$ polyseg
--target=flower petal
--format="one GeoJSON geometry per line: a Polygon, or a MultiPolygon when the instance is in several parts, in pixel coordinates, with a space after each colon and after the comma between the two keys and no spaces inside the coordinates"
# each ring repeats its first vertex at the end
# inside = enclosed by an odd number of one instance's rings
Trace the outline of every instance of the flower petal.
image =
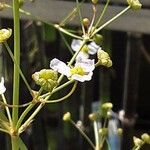
{"type": "Polygon", "coordinates": [[[93,55],[97,53],[97,52],[100,47],[101,46],[98,46],[95,42],[91,42],[88,46],[89,50],[89,54],[93,55]]]}
{"type": "Polygon", "coordinates": [[[95,68],[94,58],[93,60],[89,59],[84,59],[80,57],[80,58],[77,59],[75,65],[75,66],[79,66],[83,68],[84,68],[85,72],[92,72],[95,68]]]}
{"type": "Polygon", "coordinates": [[[62,74],[67,76],[68,78],[70,75],[70,68],[63,62],[55,58],[50,62],[50,68],[51,68],[56,71],[62,74]]]}
{"type": "Polygon", "coordinates": [[[76,74],[72,75],[72,77],[71,78],[78,81],[82,82],[91,80],[92,78],[93,72],[90,72],[86,75],[80,76],[82,75],[76,74]]]}
{"type": "Polygon", "coordinates": [[[0,94],[3,94],[6,90],[6,89],[4,85],[4,77],[1,77],[0,88],[0,94]]]}
{"type": "Polygon", "coordinates": [[[89,54],[84,52],[80,51],[77,56],[76,59],[81,59],[79,58],[88,59],[89,58],[89,54]]]}
{"type": "Polygon", "coordinates": [[[71,44],[71,48],[75,51],[78,51],[80,49],[82,42],[83,41],[79,40],[73,39],[71,44]]]}

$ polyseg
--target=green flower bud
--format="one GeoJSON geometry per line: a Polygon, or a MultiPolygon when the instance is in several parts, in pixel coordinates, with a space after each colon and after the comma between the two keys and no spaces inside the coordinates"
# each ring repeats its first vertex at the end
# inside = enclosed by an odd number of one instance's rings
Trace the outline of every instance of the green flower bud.
{"type": "Polygon", "coordinates": [[[86,27],[88,27],[90,23],[90,22],[88,18],[84,18],[83,21],[83,25],[86,27]]]}
{"type": "Polygon", "coordinates": [[[6,41],[12,34],[12,29],[1,29],[0,32],[0,43],[2,43],[6,41]]]}
{"type": "Polygon", "coordinates": [[[143,141],[141,139],[134,136],[133,138],[134,144],[135,146],[139,147],[143,145],[143,141]]]}
{"type": "Polygon", "coordinates": [[[113,104],[109,102],[102,104],[102,109],[106,110],[107,111],[111,110],[113,106],[113,104]]]}
{"type": "Polygon", "coordinates": [[[100,128],[99,130],[99,134],[105,136],[108,134],[108,128],[100,128]]]}
{"type": "Polygon", "coordinates": [[[89,115],[89,119],[92,121],[96,121],[98,117],[97,113],[92,113],[90,114],[89,115]]]}
{"type": "Polygon", "coordinates": [[[91,0],[93,4],[97,4],[98,0],[91,0]]]}
{"type": "Polygon", "coordinates": [[[42,69],[41,71],[37,72],[35,72],[32,76],[32,77],[36,84],[41,86],[45,91],[52,91],[54,87],[59,83],[57,83],[58,77],[58,73],[55,71],[51,69],[42,69]]]}
{"type": "Polygon", "coordinates": [[[5,7],[4,3],[0,3],[0,11],[2,11],[5,7]]]}
{"type": "Polygon", "coordinates": [[[127,0],[128,5],[130,5],[133,10],[136,10],[141,9],[142,5],[139,1],[140,0],[127,0]]]}
{"type": "Polygon", "coordinates": [[[103,41],[103,36],[99,34],[97,34],[93,37],[93,41],[98,45],[101,45],[103,41]]]}
{"type": "Polygon", "coordinates": [[[100,65],[106,66],[107,67],[111,67],[112,66],[112,62],[108,53],[100,49],[99,49],[97,53],[98,63],[100,65]]]}
{"type": "Polygon", "coordinates": [[[66,121],[70,121],[71,119],[71,113],[69,112],[65,113],[63,116],[63,120],[66,121]]]}
{"type": "Polygon", "coordinates": [[[150,137],[147,133],[143,133],[145,134],[142,134],[141,138],[145,143],[150,144],[150,137]]]}
{"type": "Polygon", "coordinates": [[[123,129],[122,128],[118,128],[117,131],[117,133],[120,137],[122,135],[123,131],[123,129]]]}

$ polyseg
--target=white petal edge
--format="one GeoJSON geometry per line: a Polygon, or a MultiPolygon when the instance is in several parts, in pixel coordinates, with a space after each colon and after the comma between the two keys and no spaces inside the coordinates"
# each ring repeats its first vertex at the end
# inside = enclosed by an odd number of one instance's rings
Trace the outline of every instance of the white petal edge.
{"type": "Polygon", "coordinates": [[[73,39],[71,44],[71,48],[75,51],[78,51],[80,49],[82,42],[81,40],[73,39]]]}
{"type": "Polygon", "coordinates": [[[4,94],[6,90],[5,86],[4,85],[4,77],[1,77],[0,88],[0,94],[4,94]]]}
{"type": "Polygon", "coordinates": [[[99,47],[95,42],[91,42],[88,46],[89,50],[89,54],[93,55],[97,53],[98,49],[100,49],[100,45],[99,47]]]}
{"type": "Polygon", "coordinates": [[[67,76],[68,78],[70,75],[70,68],[63,62],[56,58],[52,59],[54,60],[51,60],[50,64],[50,68],[51,68],[56,71],[62,74],[67,76]]]}

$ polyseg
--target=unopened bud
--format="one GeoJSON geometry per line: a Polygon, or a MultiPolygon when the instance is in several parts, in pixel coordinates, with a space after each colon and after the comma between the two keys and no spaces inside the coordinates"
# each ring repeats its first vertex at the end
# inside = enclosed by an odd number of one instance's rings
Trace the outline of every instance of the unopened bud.
{"type": "Polygon", "coordinates": [[[0,32],[0,43],[2,43],[6,41],[12,34],[12,29],[1,29],[0,32]]]}
{"type": "Polygon", "coordinates": [[[100,128],[99,130],[99,134],[105,136],[108,134],[108,128],[100,128]]]}
{"type": "Polygon", "coordinates": [[[93,40],[96,44],[101,45],[103,41],[103,36],[99,34],[96,34],[93,38],[93,40]]]}
{"type": "Polygon", "coordinates": [[[117,131],[117,133],[120,137],[122,135],[123,131],[123,129],[122,128],[118,128],[117,131]]]}
{"type": "Polygon", "coordinates": [[[145,133],[141,135],[141,138],[145,143],[150,144],[150,136],[146,133],[145,133]]]}
{"type": "Polygon", "coordinates": [[[0,1],[0,11],[2,11],[5,7],[4,3],[1,3],[0,1]]]}
{"type": "Polygon", "coordinates": [[[141,9],[142,5],[139,1],[140,0],[127,0],[128,5],[131,6],[131,9],[136,10],[141,9]]]}
{"type": "Polygon", "coordinates": [[[45,91],[52,91],[54,87],[59,83],[57,83],[58,77],[58,73],[55,71],[51,69],[42,69],[41,71],[37,72],[35,72],[32,76],[32,77],[36,84],[41,86],[45,91]]]}
{"type": "Polygon", "coordinates": [[[90,22],[88,18],[84,18],[83,21],[83,25],[86,27],[88,27],[90,23],[90,22]]]}
{"type": "Polygon", "coordinates": [[[98,0],[91,0],[93,4],[97,4],[98,2],[98,0]]]}
{"type": "Polygon", "coordinates": [[[101,65],[108,67],[111,67],[112,66],[112,62],[108,53],[100,49],[99,49],[97,53],[98,60],[98,64],[101,65]]]}
{"type": "Polygon", "coordinates": [[[71,119],[71,113],[69,112],[65,113],[63,116],[63,120],[66,121],[70,121],[71,119]]]}
{"type": "Polygon", "coordinates": [[[134,144],[135,146],[139,147],[143,145],[143,141],[141,139],[134,136],[133,138],[134,144]]]}
{"type": "Polygon", "coordinates": [[[108,111],[112,109],[113,105],[112,103],[108,102],[103,104],[102,105],[102,109],[107,110],[108,111]]]}
{"type": "Polygon", "coordinates": [[[98,117],[97,114],[98,113],[93,113],[89,114],[89,119],[92,121],[96,121],[98,117]]]}

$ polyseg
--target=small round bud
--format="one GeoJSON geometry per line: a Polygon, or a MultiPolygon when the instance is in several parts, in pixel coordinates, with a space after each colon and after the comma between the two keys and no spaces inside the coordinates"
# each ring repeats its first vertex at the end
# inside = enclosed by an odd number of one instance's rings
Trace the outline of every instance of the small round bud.
{"type": "Polygon", "coordinates": [[[141,135],[141,138],[145,143],[150,144],[150,136],[146,133],[145,133],[141,135]]]}
{"type": "Polygon", "coordinates": [[[105,136],[108,134],[108,128],[100,128],[99,130],[99,134],[105,136]]]}
{"type": "Polygon", "coordinates": [[[123,131],[123,129],[122,128],[118,128],[117,131],[117,133],[120,137],[122,135],[123,131]]]}
{"type": "Polygon", "coordinates": [[[90,22],[88,18],[84,18],[83,21],[83,25],[86,27],[88,27],[90,23],[90,22]]]}
{"type": "Polygon", "coordinates": [[[92,121],[96,121],[98,117],[97,114],[98,113],[93,113],[89,114],[89,119],[92,121]]]}
{"type": "Polygon", "coordinates": [[[103,36],[99,34],[97,34],[93,37],[93,41],[98,45],[101,45],[103,41],[103,36]]]}
{"type": "Polygon", "coordinates": [[[0,32],[0,43],[2,43],[6,41],[12,34],[12,29],[1,29],[0,32]]]}
{"type": "Polygon", "coordinates": [[[141,139],[134,136],[133,138],[134,144],[135,146],[139,147],[143,145],[143,141],[141,139]]]}
{"type": "Polygon", "coordinates": [[[136,10],[141,9],[142,5],[139,1],[140,0],[127,0],[128,5],[132,6],[131,7],[131,9],[136,10]]]}
{"type": "Polygon", "coordinates": [[[107,113],[107,117],[109,120],[112,116],[111,112],[109,110],[107,113]]]}
{"type": "Polygon", "coordinates": [[[2,11],[5,7],[5,5],[4,4],[0,2],[0,11],[2,11]]]}
{"type": "Polygon", "coordinates": [[[98,2],[98,0],[91,0],[93,4],[97,4],[98,2]]]}
{"type": "Polygon", "coordinates": [[[112,109],[113,105],[112,103],[108,102],[103,104],[102,105],[102,109],[107,110],[108,111],[112,109]]]}
{"type": "Polygon", "coordinates": [[[72,113],[68,112],[64,114],[63,117],[63,121],[70,121],[71,119],[71,114],[72,113]]]}

